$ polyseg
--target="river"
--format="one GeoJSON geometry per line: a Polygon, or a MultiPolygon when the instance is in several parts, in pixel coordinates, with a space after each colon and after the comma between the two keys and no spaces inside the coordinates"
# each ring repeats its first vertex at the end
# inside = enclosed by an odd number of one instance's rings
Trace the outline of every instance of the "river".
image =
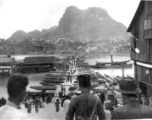
{"type": "MultiPolygon", "coordinates": [[[[34,85],[40,85],[39,82],[41,81],[44,74],[44,73],[40,74],[25,74],[28,76],[29,80],[29,84],[27,90],[29,90],[29,86],[34,85]]],[[[120,75],[118,76],[122,76],[122,69],[101,69],[103,70],[99,69],[95,69],[94,72],[99,72],[101,74],[106,74],[114,77],[115,76],[120,75]]],[[[111,56],[105,55],[102,56],[94,58],[86,58],[85,62],[89,63],[91,65],[95,64],[97,62],[110,62],[111,60],[111,56]]],[[[8,97],[6,87],[8,78],[7,77],[5,78],[1,77],[0,80],[0,99],[2,96],[6,98],[8,97]]],[[[130,56],[126,55],[128,56],[116,55],[118,56],[113,56],[113,61],[123,61],[130,60],[130,56]]],[[[124,76],[128,76],[127,75],[134,77],[134,66],[133,68],[129,68],[124,70],[124,76]]],[[[11,56],[13,57],[18,61],[22,60],[26,57],[30,55],[13,55],[15,56],[11,56]]],[[[58,56],[60,55],[55,55],[58,56]]],[[[59,56],[62,57],[64,56],[59,56]]]]}
{"type": "MultiPolygon", "coordinates": [[[[121,68],[117,68],[117,69],[112,68],[110,69],[95,69],[95,72],[98,72],[102,74],[107,74],[114,77],[115,76],[120,75],[118,76],[122,76],[122,70],[121,68]]],[[[102,57],[98,58],[90,58],[86,59],[86,62],[92,65],[96,63],[97,62],[102,62],[100,61],[105,62],[110,62],[111,60],[111,56],[107,55],[103,55],[102,57]]],[[[125,61],[130,60],[130,56],[126,55],[128,56],[124,56],[120,55],[121,56],[116,55],[118,56],[113,56],[113,61],[125,61]]],[[[134,66],[131,68],[125,68],[124,71],[124,76],[130,75],[128,76],[134,77],[134,66]]],[[[132,64],[132,61],[131,62],[132,64]]]]}

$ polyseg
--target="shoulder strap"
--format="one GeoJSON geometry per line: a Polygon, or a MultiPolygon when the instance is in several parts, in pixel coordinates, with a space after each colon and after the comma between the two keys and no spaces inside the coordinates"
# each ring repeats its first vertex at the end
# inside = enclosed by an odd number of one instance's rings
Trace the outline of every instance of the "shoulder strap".
{"type": "Polygon", "coordinates": [[[90,118],[92,118],[96,109],[96,107],[98,102],[98,98],[96,96],[96,103],[93,110],[91,115],[90,118]]]}

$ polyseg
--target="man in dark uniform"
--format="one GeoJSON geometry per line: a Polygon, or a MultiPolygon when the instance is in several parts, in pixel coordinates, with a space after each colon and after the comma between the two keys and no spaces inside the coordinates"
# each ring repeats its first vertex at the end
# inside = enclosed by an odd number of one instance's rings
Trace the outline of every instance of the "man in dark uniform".
{"type": "Polygon", "coordinates": [[[151,107],[140,104],[139,100],[137,98],[137,94],[140,94],[141,93],[141,89],[137,88],[136,84],[134,79],[130,77],[126,77],[122,79],[119,85],[120,87],[121,88],[117,91],[122,93],[122,96],[124,101],[124,105],[115,109],[112,113],[111,119],[113,120],[116,119],[147,119],[145,118],[149,119],[152,119],[152,109],[151,107]]]}
{"type": "Polygon", "coordinates": [[[86,74],[82,74],[84,75],[77,76],[79,77],[77,78],[79,82],[79,89],[81,92],[81,94],[79,96],[75,97],[72,99],[70,104],[69,109],[66,115],[66,120],[73,120],[74,118],[74,114],[75,116],[75,120],[96,120],[98,115],[98,119],[101,120],[102,120],[106,119],[104,109],[103,111],[103,107],[100,99],[98,99],[100,98],[94,95],[95,94],[90,93],[90,86],[91,88],[90,77],[91,79],[90,75],[86,74]]]}

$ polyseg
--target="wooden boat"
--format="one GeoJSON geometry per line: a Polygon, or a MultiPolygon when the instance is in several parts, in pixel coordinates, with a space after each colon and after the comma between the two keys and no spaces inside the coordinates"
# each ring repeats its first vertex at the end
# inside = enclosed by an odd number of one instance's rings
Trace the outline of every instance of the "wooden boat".
{"type": "Polygon", "coordinates": [[[50,83],[63,83],[66,79],[66,78],[58,76],[54,76],[46,77],[47,76],[43,77],[42,81],[50,83]]]}
{"type": "Polygon", "coordinates": [[[30,86],[30,88],[38,90],[56,90],[56,86],[30,86]]]}
{"type": "Polygon", "coordinates": [[[71,91],[73,91],[77,89],[79,87],[72,86],[68,89],[71,91]]]}
{"type": "Polygon", "coordinates": [[[59,80],[58,81],[54,79],[44,79],[43,82],[52,83],[63,83],[65,81],[61,80],[63,81],[59,80]]]}
{"type": "Polygon", "coordinates": [[[113,78],[118,82],[116,83],[120,83],[120,82],[122,78],[123,77],[117,76],[113,78]]]}
{"type": "Polygon", "coordinates": [[[54,77],[49,77],[51,78],[45,78],[42,80],[47,81],[63,81],[67,78],[54,77]]]}
{"type": "Polygon", "coordinates": [[[122,67],[127,68],[132,68],[132,63],[127,63],[130,61],[121,61],[119,62],[96,62],[96,65],[90,65],[91,68],[101,69],[100,68],[102,69],[103,67],[104,69],[111,68],[124,68],[122,67]]]}
{"type": "Polygon", "coordinates": [[[45,86],[59,85],[62,83],[64,83],[64,80],[57,79],[59,80],[55,79],[44,79],[39,83],[45,86]]]}
{"type": "Polygon", "coordinates": [[[46,75],[45,74],[44,78],[53,78],[51,79],[56,78],[60,77],[58,78],[63,79],[64,79],[68,76],[59,74],[51,74],[53,73],[46,75]]]}
{"type": "Polygon", "coordinates": [[[98,78],[106,79],[105,78],[105,77],[98,72],[95,73],[98,78]]]}
{"type": "Polygon", "coordinates": [[[48,79],[50,80],[45,79],[44,81],[43,79],[43,82],[54,83],[63,83],[65,81],[61,80],[56,81],[58,80],[48,79]]]}
{"type": "Polygon", "coordinates": [[[104,74],[104,75],[106,79],[109,83],[113,83],[117,82],[115,79],[110,76],[106,74],[104,74]]]}
{"type": "Polygon", "coordinates": [[[69,75],[69,71],[65,71],[64,70],[60,71],[52,71],[45,75],[46,76],[50,76],[48,77],[53,76],[68,77],[67,76],[69,75]]]}
{"type": "Polygon", "coordinates": [[[55,83],[51,82],[46,82],[43,81],[39,83],[42,84],[44,86],[51,86],[60,85],[62,83],[53,82],[55,83]]]}

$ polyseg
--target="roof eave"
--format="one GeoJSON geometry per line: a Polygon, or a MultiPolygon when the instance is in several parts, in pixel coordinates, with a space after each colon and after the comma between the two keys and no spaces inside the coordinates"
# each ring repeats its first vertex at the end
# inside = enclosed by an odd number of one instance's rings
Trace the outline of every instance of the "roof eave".
{"type": "Polygon", "coordinates": [[[132,28],[133,28],[134,24],[138,18],[144,7],[144,5],[145,1],[143,0],[141,0],[139,4],[135,14],[127,30],[127,32],[131,32],[132,28]]]}

